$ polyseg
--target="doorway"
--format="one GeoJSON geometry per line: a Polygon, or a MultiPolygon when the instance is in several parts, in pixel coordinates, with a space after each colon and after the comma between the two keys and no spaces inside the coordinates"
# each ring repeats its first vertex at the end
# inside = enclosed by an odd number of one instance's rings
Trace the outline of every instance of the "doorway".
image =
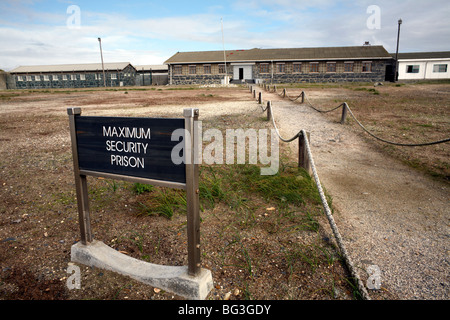
{"type": "Polygon", "coordinates": [[[244,68],[239,68],[239,80],[243,80],[244,78],[244,68]]]}

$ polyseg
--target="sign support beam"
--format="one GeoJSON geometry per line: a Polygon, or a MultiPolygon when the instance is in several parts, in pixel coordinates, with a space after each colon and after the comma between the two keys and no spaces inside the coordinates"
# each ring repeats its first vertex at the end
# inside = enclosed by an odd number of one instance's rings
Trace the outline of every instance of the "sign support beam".
{"type": "Polygon", "coordinates": [[[81,235],[81,241],[85,246],[88,242],[92,242],[92,237],[90,221],[90,212],[88,194],[87,180],[86,175],[80,174],[78,158],[77,139],[76,134],[75,117],[81,115],[81,108],[68,108],[67,110],[69,117],[69,128],[71,137],[74,172],[76,189],[77,203],[78,207],[80,231],[81,235]]]}
{"type": "Polygon", "coordinates": [[[187,218],[188,255],[188,271],[189,275],[194,276],[198,275],[201,267],[200,258],[200,228],[199,205],[199,184],[198,177],[199,173],[198,162],[198,151],[197,141],[193,138],[197,135],[196,128],[196,124],[199,114],[199,109],[184,109],[185,125],[185,152],[186,182],[187,218]]]}

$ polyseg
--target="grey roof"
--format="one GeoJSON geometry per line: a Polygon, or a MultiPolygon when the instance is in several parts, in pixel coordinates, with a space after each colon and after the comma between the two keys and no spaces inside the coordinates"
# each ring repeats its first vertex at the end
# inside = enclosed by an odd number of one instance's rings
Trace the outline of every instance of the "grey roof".
{"type": "Polygon", "coordinates": [[[142,70],[147,71],[151,70],[154,71],[168,71],[168,66],[166,65],[136,65],[134,66],[138,72],[142,70]]]}
{"type": "MultiPolygon", "coordinates": [[[[226,58],[227,62],[273,61],[294,61],[331,60],[360,59],[392,59],[392,56],[385,50],[383,46],[354,46],[350,47],[329,47],[307,48],[262,49],[238,50],[226,50],[226,58]]],[[[199,52],[179,52],[174,55],[165,62],[166,64],[189,63],[224,62],[224,51],[201,51],[199,52]]]]}
{"type": "MultiPolygon", "coordinates": [[[[98,71],[102,70],[102,63],[91,63],[89,64],[73,64],[51,65],[23,66],[20,66],[10,71],[10,73],[40,73],[63,72],[77,72],[98,71]]],[[[104,63],[105,71],[114,70],[122,70],[126,68],[131,63],[127,62],[119,62],[115,63],[104,63]]]]}
{"type": "MultiPolygon", "coordinates": [[[[398,56],[399,60],[414,59],[449,59],[450,57],[450,51],[443,51],[439,52],[417,52],[403,53],[399,53],[398,56]]],[[[392,57],[395,58],[396,53],[391,53],[392,57]]]]}

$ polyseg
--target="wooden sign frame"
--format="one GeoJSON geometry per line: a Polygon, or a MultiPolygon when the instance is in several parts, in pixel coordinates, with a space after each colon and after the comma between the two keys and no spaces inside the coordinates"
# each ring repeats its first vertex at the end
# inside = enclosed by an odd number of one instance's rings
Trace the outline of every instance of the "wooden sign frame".
{"type": "MultiPolygon", "coordinates": [[[[199,173],[198,162],[196,158],[198,155],[198,147],[195,142],[198,141],[196,136],[195,123],[198,119],[199,113],[199,109],[184,109],[183,113],[184,119],[184,128],[179,129],[185,129],[184,142],[184,149],[185,153],[184,158],[185,181],[177,181],[149,178],[126,174],[122,174],[107,172],[100,170],[90,170],[80,166],[80,158],[78,140],[81,134],[87,134],[77,130],[77,121],[81,115],[81,108],[67,108],[69,119],[69,127],[71,139],[76,190],[81,240],[82,245],[86,245],[93,242],[90,219],[90,212],[88,194],[87,176],[101,177],[109,179],[123,180],[127,181],[186,190],[187,212],[187,230],[188,274],[192,276],[198,275],[201,271],[200,250],[200,228],[199,205],[199,173]]],[[[151,119],[153,123],[159,119],[155,118],[138,118],[145,123],[146,119],[151,119]]],[[[105,117],[105,121],[112,118],[105,117]]],[[[101,120],[102,116],[97,118],[101,120]]],[[[164,118],[159,118],[163,121],[164,118]]]]}

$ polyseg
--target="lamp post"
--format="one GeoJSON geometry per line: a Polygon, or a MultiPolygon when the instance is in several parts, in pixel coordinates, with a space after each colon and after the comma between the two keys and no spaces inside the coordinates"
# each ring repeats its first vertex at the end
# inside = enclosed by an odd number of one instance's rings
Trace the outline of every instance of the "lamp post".
{"type": "Polygon", "coordinates": [[[399,19],[398,22],[398,27],[397,44],[396,52],[395,65],[394,82],[398,80],[398,57],[399,43],[400,31],[400,27],[402,23],[402,19],[399,19]]]}
{"type": "Polygon", "coordinates": [[[102,51],[101,40],[100,36],[98,39],[100,47],[101,59],[102,64],[103,76],[104,87],[106,87],[106,80],[104,66],[102,51]]]}

